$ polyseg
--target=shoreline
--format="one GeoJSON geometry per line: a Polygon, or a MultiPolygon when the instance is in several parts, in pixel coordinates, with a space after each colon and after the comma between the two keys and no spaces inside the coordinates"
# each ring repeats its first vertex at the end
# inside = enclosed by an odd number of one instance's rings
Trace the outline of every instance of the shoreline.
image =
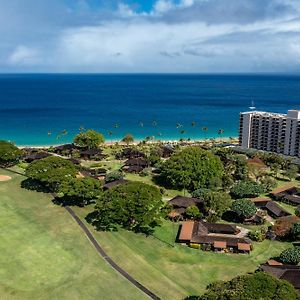
{"type": "MultiPolygon", "coordinates": [[[[237,135],[233,137],[227,137],[199,139],[195,139],[187,141],[186,140],[182,141],[181,141],[177,139],[172,140],[170,139],[162,140],[148,141],[147,144],[155,144],[159,143],[168,144],[177,144],[181,142],[187,143],[190,144],[196,143],[211,142],[212,139],[214,139],[216,143],[229,142],[233,139],[234,140],[238,140],[238,139],[237,135]]],[[[27,145],[19,145],[17,144],[16,146],[21,149],[26,148],[31,148],[42,149],[52,147],[57,147],[63,145],[73,143],[71,142],[67,142],[65,143],[55,144],[51,144],[27,145]]],[[[118,140],[114,141],[108,141],[104,142],[103,146],[111,146],[116,144],[120,145],[124,145],[126,146],[127,144],[118,140]]],[[[133,142],[128,145],[137,145],[143,141],[144,140],[137,140],[133,142]]]]}

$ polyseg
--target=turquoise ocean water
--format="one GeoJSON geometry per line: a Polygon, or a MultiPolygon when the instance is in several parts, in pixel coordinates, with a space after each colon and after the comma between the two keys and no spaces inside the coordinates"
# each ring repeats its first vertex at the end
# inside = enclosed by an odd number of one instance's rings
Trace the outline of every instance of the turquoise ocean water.
{"type": "Polygon", "coordinates": [[[157,139],[170,140],[168,139],[217,137],[219,128],[224,130],[223,136],[237,136],[239,112],[248,110],[253,100],[258,110],[281,112],[285,113],[289,109],[300,109],[300,76],[292,75],[150,75],[79,75],[75,74],[63,75],[12,75],[1,74],[0,79],[0,138],[13,141],[20,145],[45,145],[56,144],[71,141],[74,135],[78,132],[80,127],[96,129],[103,133],[107,140],[118,140],[127,133],[132,133],[136,139],[142,139],[148,136],[153,136],[157,139]],[[207,132],[203,132],[202,127],[208,127],[207,132]],[[110,130],[112,135],[107,134],[110,130]]]}

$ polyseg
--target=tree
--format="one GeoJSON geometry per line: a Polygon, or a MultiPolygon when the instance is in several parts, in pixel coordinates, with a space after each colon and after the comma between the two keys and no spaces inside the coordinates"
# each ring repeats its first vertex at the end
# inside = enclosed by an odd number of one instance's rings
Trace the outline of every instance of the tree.
{"type": "Polygon", "coordinates": [[[203,203],[205,215],[206,219],[210,221],[217,221],[230,207],[232,203],[232,201],[231,197],[227,193],[221,192],[212,191],[208,189],[198,189],[192,193],[192,196],[199,199],[203,200],[203,203]]]}
{"type": "Polygon", "coordinates": [[[207,286],[205,295],[199,296],[191,296],[186,298],[186,300],[238,300],[263,299],[267,300],[274,299],[283,300],[287,299],[292,300],[299,300],[300,298],[299,294],[289,282],[278,279],[264,272],[260,271],[258,272],[236,277],[228,281],[217,281],[207,286]]]}
{"type": "Polygon", "coordinates": [[[273,178],[270,176],[267,176],[263,177],[260,181],[261,185],[264,187],[265,191],[269,192],[273,190],[277,185],[277,181],[273,178]]]}
{"type": "Polygon", "coordinates": [[[299,246],[297,247],[289,248],[283,251],[280,255],[280,261],[286,264],[288,264],[297,265],[300,261],[300,248],[299,246]]]}
{"type": "Polygon", "coordinates": [[[254,241],[261,242],[265,240],[266,238],[267,228],[261,228],[261,229],[249,231],[248,233],[248,237],[252,240],[254,241]]]}
{"type": "Polygon", "coordinates": [[[277,237],[281,238],[285,238],[289,236],[293,227],[293,225],[299,221],[298,217],[294,216],[284,216],[286,217],[281,217],[276,220],[275,223],[272,228],[277,237]]]}
{"type": "Polygon", "coordinates": [[[59,183],[60,183],[71,178],[74,178],[77,172],[76,168],[73,163],[68,160],[59,157],[51,156],[46,158],[34,161],[28,166],[25,173],[27,177],[38,181],[47,186],[51,191],[55,191],[59,183]]]}
{"type": "Polygon", "coordinates": [[[5,141],[0,141],[0,166],[6,167],[11,166],[17,163],[21,157],[23,153],[20,149],[19,149],[13,144],[9,142],[5,141]]]}
{"type": "Polygon", "coordinates": [[[285,171],[284,174],[287,178],[289,178],[290,181],[296,178],[298,173],[298,167],[296,165],[292,164],[291,163],[285,171]]]}
{"type": "Polygon", "coordinates": [[[100,133],[94,130],[87,130],[86,132],[82,132],[76,135],[74,139],[74,144],[75,144],[82,147],[86,147],[90,149],[94,149],[99,148],[100,145],[104,143],[105,140],[103,135],[100,133]]]}
{"type": "Polygon", "coordinates": [[[193,205],[187,208],[185,213],[188,218],[191,219],[195,219],[201,217],[202,215],[199,209],[196,205],[193,205]]]}
{"type": "Polygon", "coordinates": [[[292,237],[296,240],[300,240],[300,222],[296,222],[298,223],[294,223],[292,229],[291,228],[291,233],[292,237]]]}
{"type": "Polygon", "coordinates": [[[255,204],[248,199],[241,199],[239,200],[235,200],[232,204],[232,210],[242,219],[246,219],[250,218],[255,214],[257,210],[255,204]]]}
{"type": "Polygon", "coordinates": [[[134,138],[132,134],[127,134],[123,137],[122,142],[124,142],[128,145],[133,142],[134,142],[134,138]]]}
{"type": "Polygon", "coordinates": [[[209,185],[210,181],[216,178],[222,178],[223,174],[223,166],[219,158],[208,151],[194,147],[189,147],[172,155],[170,159],[165,162],[162,166],[161,178],[163,182],[172,187],[178,189],[184,189],[186,188],[192,191],[209,185]]]}
{"type": "Polygon", "coordinates": [[[156,187],[145,184],[141,182],[130,182],[126,184],[117,186],[102,193],[102,194],[97,201],[94,212],[92,215],[92,224],[99,230],[117,230],[118,226],[121,226],[126,229],[138,232],[143,232],[150,233],[155,226],[159,224],[161,219],[164,215],[162,212],[163,207],[165,206],[160,192],[156,187]]]}
{"type": "Polygon", "coordinates": [[[122,172],[120,171],[114,171],[107,173],[105,177],[105,181],[106,183],[114,181],[123,179],[124,176],[122,172]]]}
{"type": "Polygon", "coordinates": [[[265,192],[264,188],[262,185],[255,182],[249,181],[242,181],[237,184],[231,189],[231,193],[234,198],[245,198],[250,197],[250,198],[259,196],[260,194],[265,192]]]}
{"type": "Polygon", "coordinates": [[[99,180],[87,177],[82,178],[71,178],[60,183],[57,188],[57,192],[61,197],[66,198],[71,201],[72,204],[81,205],[86,205],[90,203],[97,198],[101,194],[102,190],[101,182],[99,180]]]}

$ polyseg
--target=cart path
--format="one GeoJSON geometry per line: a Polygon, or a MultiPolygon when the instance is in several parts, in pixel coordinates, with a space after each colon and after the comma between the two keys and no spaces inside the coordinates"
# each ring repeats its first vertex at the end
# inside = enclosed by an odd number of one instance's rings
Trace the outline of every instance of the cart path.
{"type": "MultiPolygon", "coordinates": [[[[68,206],[63,206],[66,210],[80,227],[82,229],[89,240],[95,248],[98,253],[113,269],[119,273],[126,279],[145,294],[152,299],[156,300],[160,300],[160,298],[139,282],[136,280],[122,268],[110,257],[107,254],[97,241],[91,232],[88,228],[81,220],[77,215],[72,209],[72,208],[68,206]]],[[[8,169],[4,169],[9,172],[10,172],[26,177],[25,175],[19,172],[8,169]]],[[[51,193],[51,194],[55,200],[56,195],[55,193],[51,193]]]]}

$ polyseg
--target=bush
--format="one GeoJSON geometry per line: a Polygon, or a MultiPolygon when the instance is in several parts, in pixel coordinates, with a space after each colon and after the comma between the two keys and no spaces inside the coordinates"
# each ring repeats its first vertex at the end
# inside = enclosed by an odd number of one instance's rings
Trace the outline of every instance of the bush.
{"type": "Polygon", "coordinates": [[[300,247],[295,247],[284,250],[280,255],[280,258],[281,262],[286,263],[284,264],[288,264],[297,265],[300,261],[300,247]]]}
{"type": "Polygon", "coordinates": [[[269,176],[266,176],[260,180],[261,185],[263,186],[266,192],[270,192],[271,191],[277,187],[277,181],[273,178],[269,176]]]}
{"type": "Polygon", "coordinates": [[[191,206],[186,209],[186,214],[185,212],[186,216],[190,219],[194,219],[199,218],[204,215],[200,212],[198,207],[195,205],[193,205],[191,206]]]}
{"type": "Polygon", "coordinates": [[[300,206],[298,206],[295,210],[295,214],[296,216],[300,217],[300,206]]]}
{"type": "Polygon", "coordinates": [[[113,171],[108,173],[107,173],[105,177],[105,182],[107,183],[112,182],[114,181],[123,179],[124,176],[122,172],[118,171],[113,171]]]}
{"type": "Polygon", "coordinates": [[[248,236],[251,240],[255,241],[260,242],[264,241],[266,239],[266,235],[267,231],[265,228],[263,228],[259,230],[253,230],[248,232],[248,236]]]}
{"type": "Polygon", "coordinates": [[[260,194],[265,192],[265,190],[263,186],[255,182],[249,181],[242,181],[234,186],[231,190],[231,193],[234,198],[250,198],[259,196],[260,194]]]}
{"type": "Polygon", "coordinates": [[[291,233],[292,237],[296,240],[300,240],[300,222],[296,222],[298,223],[294,223],[292,229],[291,228],[291,233]]]}
{"type": "Polygon", "coordinates": [[[257,210],[255,204],[248,199],[241,199],[239,200],[235,200],[232,205],[232,209],[240,218],[245,219],[251,218],[255,214],[257,210]]]}

